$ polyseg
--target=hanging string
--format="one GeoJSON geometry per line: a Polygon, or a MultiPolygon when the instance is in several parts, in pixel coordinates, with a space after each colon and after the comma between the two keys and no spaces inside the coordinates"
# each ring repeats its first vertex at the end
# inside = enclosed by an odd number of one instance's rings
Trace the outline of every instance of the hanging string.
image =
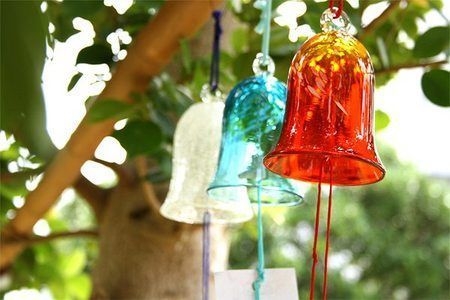
{"type": "Polygon", "coordinates": [[[209,263],[210,255],[210,221],[211,217],[209,211],[205,211],[203,218],[203,240],[202,267],[202,300],[209,300],[209,288],[210,266],[210,261],[209,263]]]}
{"type": "MultiPolygon", "coordinates": [[[[203,246],[202,261],[202,300],[209,300],[209,288],[210,266],[210,231],[211,215],[209,211],[205,211],[203,218],[203,238],[202,242],[203,246]]],[[[222,14],[220,10],[214,10],[212,14],[214,21],[214,34],[212,50],[212,56],[210,70],[210,90],[213,94],[218,89],[219,79],[220,37],[222,33],[221,22],[221,16],[222,14]]]]}
{"type": "Polygon", "coordinates": [[[253,289],[255,293],[255,300],[260,300],[260,291],[261,285],[264,281],[265,265],[264,251],[263,234],[262,208],[261,201],[261,180],[259,180],[257,184],[257,232],[258,236],[257,247],[258,258],[257,273],[257,279],[253,283],[253,289]]]}
{"type": "Polygon", "coordinates": [[[315,273],[317,262],[318,262],[317,247],[318,234],[319,230],[320,210],[321,194],[322,172],[323,167],[321,162],[318,189],[317,199],[316,212],[314,230],[314,234],[313,249],[312,258],[313,260],[311,272],[310,289],[310,300],[314,300],[314,291],[315,283],[316,271],[315,273]]]}
{"type": "Polygon", "coordinates": [[[272,0],[266,0],[265,10],[263,11],[264,15],[264,25],[262,43],[262,49],[263,59],[262,64],[266,67],[269,63],[269,50],[270,32],[271,16],[272,4],[272,0]]]}
{"type": "Polygon", "coordinates": [[[332,166],[331,159],[329,160],[330,172],[329,192],[328,207],[327,215],[326,234],[326,244],[325,248],[324,267],[324,272],[323,287],[322,291],[323,299],[327,299],[327,281],[328,261],[329,243],[330,237],[329,239],[330,234],[331,222],[332,200],[332,166]]]}
{"type": "MultiPolygon", "coordinates": [[[[265,266],[263,232],[262,210],[261,197],[261,183],[263,176],[263,172],[262,161],[258,170],[257,193],[257,227],[258,233],[257,250],[258,254],[257,277],[252,286],[255,293],[255,300],[260,300],[260,292],[261,286],[264,280],[265,266]]],[[[254,5],[257,8],[262,10],[261,15],[261,20],[256,29],[256,31],[263,34],[262,41],[262,57],[261,66],[268,66],[270,62],[269,51],[270,31],[272,0],[257,0],[254,5]]]]}
{"type": "Polygon", "coordinates": [[[218,89],[219,77],[219,69],[220,59],[219,61],[220,53],[220,37],[222,32],[221,23],[221,17],[222,13],[218,10],[214,10],[212,14],[214,21],[214,35],[212,51],[212,59],[210,69],[210,90],[214,93],[218,89]]]}
{"type": "MultiPolygon", "coordinates": [[[[333,18],[335,19],[340,17],[342,13],[344,5],[344,0],[339,0],[337,11],[335,13],[333,18]]],[[[334,0],[329,0],[329,8],[332,12],[334,9],[334,0]]]]}
{"type": "Polygon", "coordinates": [[[270,32],[271,16],[272,4],[272,0],[258,0],[254,2],[254,7],[261,10],[261,16],[260,21],[256,27],[255,30],[257,33],[262,34],[262,43],[261,47],[262,57],[260,61],[261,66],[266,66],[270,64],[269,50],[270,32]]]}

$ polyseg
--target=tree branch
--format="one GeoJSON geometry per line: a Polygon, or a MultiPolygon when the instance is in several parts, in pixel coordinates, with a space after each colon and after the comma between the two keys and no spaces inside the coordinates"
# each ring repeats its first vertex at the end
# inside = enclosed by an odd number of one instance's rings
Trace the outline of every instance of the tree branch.
{"type": "Polygon", "coordinates": [[[161,206],[161,203],[157,197],[155,191],[153,187],[146,179],[147,172],[148,168],[148,165],[145,157],[140,156],[135,159],[135,164],[137,173],[140,181],[140,185],[142,189],[144,196],[152,211],[156,214],[154,215],[162,217],[159,213],[159,210],[161,206]]]}
{"type": "Polygon", "coordinates": [[[103,160],[95,157],[94,158],[90,160],[97,163],[109,168],[113,171],[115,172],[119,179],[119,181],[126,181],[130,183],[134,180],[135,180],[135,177],[132,171],[128,168],[123,165],[106,161],[103,160]]]}
{"type": "Polygon", "coordinates": [[[12,182],[18,180],[25,180],[38,175],[44,171],[44,167],[39,167],[35,169],[27,169],[22,171],[16,172],[9,172],[8,170],[0,172],[0,181],[4,183],[7,183],[12,182]]]}
{"type": "Polygon", "coordinates": [[[43,242],[47,242],[56,239],[70,237],[98,237],[98,230],[77,230],[79,231],[74,231],[62,232],[54,233],[47,236],[35,236],[37,235],[29,236],[19,236],[9,237],[8,239],[1,241],[4,243],[3,246],[10,244],[20,244],[28,246],[32,244],[40,243],[43,242]]]}
{"type": "Polygon", "coordinates": [[[107,200],[109,193],[109,189],[104,189],[92,183],[87,179],[83,176],[80,176],[73,186],[77,193],[86,200],[86,202],[90,205],[93,210],[97,220],[100,222],[101,221],[104,209],[107,204],[107,200]]]}
{"type": "MultiPolygon", "coordinates": [[[[127,57],[117,65],[116,71],[99,97],[99,101],[103,98],[112,98],[124,101],[132,101],[130,93],[144,91],[150,79],[161,72],[178,49],[180,41],[194,34],[210,17],[212,10],[222,1],[212,0],[207,3],[203,1],[167,1],[161,8],[158,13],[140,32],[129,49],[127,57]]],[[[35,190],[29,193],[24,206],[17,211],[16,217],[9,222],[2,231],[3,234],[14,233],[25,235],[32,231],[33,226],[48,210],[55,202],[64,189],[73,184],[79,176],[79,171],[84,162],[92,158],[97,147],[103,138],[112,132],[115,120],[106,120],[102,122],[93,123],[84,118],[73,134],[64,148],[58,152],[44,174],[43,179],[35,190]]],[[[5,268],[23,248],[22,244],[3,247],[0,262],[0,268],[5,268]]]]}
{"type": "Polygon", "coordinates": [[[377,28],[385,22],[390,16],[399,6],[401,2],[400,0],[392,0],[387,8],[376,18],[373,21],[363,28],[361,34],[358,35],[358,38],[362,40],[363,39],[367,36],[371,34],[377,28]]]}
{"type": "Polygon", "coordinates": [[[422,67],[430,67],[437,66],[450,63],[446,60],[440,60],[442,61],[426,62],[417,62],[409,63],[393,66],[392,66],[388,68],[378,70],[374,70],[376,75],[386,74],[398,71],[402,69],[408,69],[422,67]]]}

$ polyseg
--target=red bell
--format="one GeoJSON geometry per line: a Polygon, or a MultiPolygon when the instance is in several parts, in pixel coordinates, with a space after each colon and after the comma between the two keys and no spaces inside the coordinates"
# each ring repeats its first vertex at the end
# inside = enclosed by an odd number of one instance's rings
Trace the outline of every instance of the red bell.
{"type": "Polygon", "coordinates": [[[343,28],[338,29],[332,20],[321,20],[324,32],[317,34],[304,43],[293,59],[289,73],[286,111],[282,131],[277,146],[264,158],[264,165],[273,172],[286,177],[313,182],[329,182],[331,174],[333,185],[360,185],[373,183],[383,179],[385,170],[376,152],[373,133],[374,117],[373,99],[374,89],[374,70],[369,54],[363,45],[343,28]]]}

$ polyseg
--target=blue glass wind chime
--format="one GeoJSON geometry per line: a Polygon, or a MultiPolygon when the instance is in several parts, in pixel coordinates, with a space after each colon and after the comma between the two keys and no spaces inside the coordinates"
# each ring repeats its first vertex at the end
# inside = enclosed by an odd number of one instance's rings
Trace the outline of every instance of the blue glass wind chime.
{"type": "Polygon", "coordinates": [[[222,127],[222,138],[217,170],[213,180],[208,189],[208,196],[215,201],[229,203],[252,203],[257,204],[258,254],[257,277],[253,284],[255,299],[260,299],[260,293],[261,285],[264,280],[264,249],[263,236],[262,205],[295,205],[300,203],[304,200],[291,180],[266,170],[263,164],[263,158],[274,146],[279,137],[284,115],[286,98],[286,85],[274,77],[275,65],[269,54],[270,26],[272,4],[271,0],[255,2],[255,7],[261,9],[261,21],[255,30],[262,34],[262,52],[257,54],[252,65],[254,76],[244,79],[233,88],[226,99],[222,127]]]}

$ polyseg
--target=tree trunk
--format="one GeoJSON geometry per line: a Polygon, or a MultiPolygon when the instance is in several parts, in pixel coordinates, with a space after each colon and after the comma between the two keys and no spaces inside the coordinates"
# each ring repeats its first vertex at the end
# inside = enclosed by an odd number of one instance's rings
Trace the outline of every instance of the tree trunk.
{"type": "MultiPolygon", "coordinates": [[[[137,182],[130,184],[119,184],[112,193],[100,224],[99,255],[98,261],[93,272],[93,290],[92,299],[201,299],[202,259],[202,227],[198,225],[190,225],[173,222],[162,218],[149,208],[148,203],[145,199],[139,184],[137,182]]],[[[211,267],[212,271],[224,270],[228,261],[229,239],[225,227],[211,226],[211,267]]],[[[211,285],[210,291],[214,290],[211,285]]]]}

